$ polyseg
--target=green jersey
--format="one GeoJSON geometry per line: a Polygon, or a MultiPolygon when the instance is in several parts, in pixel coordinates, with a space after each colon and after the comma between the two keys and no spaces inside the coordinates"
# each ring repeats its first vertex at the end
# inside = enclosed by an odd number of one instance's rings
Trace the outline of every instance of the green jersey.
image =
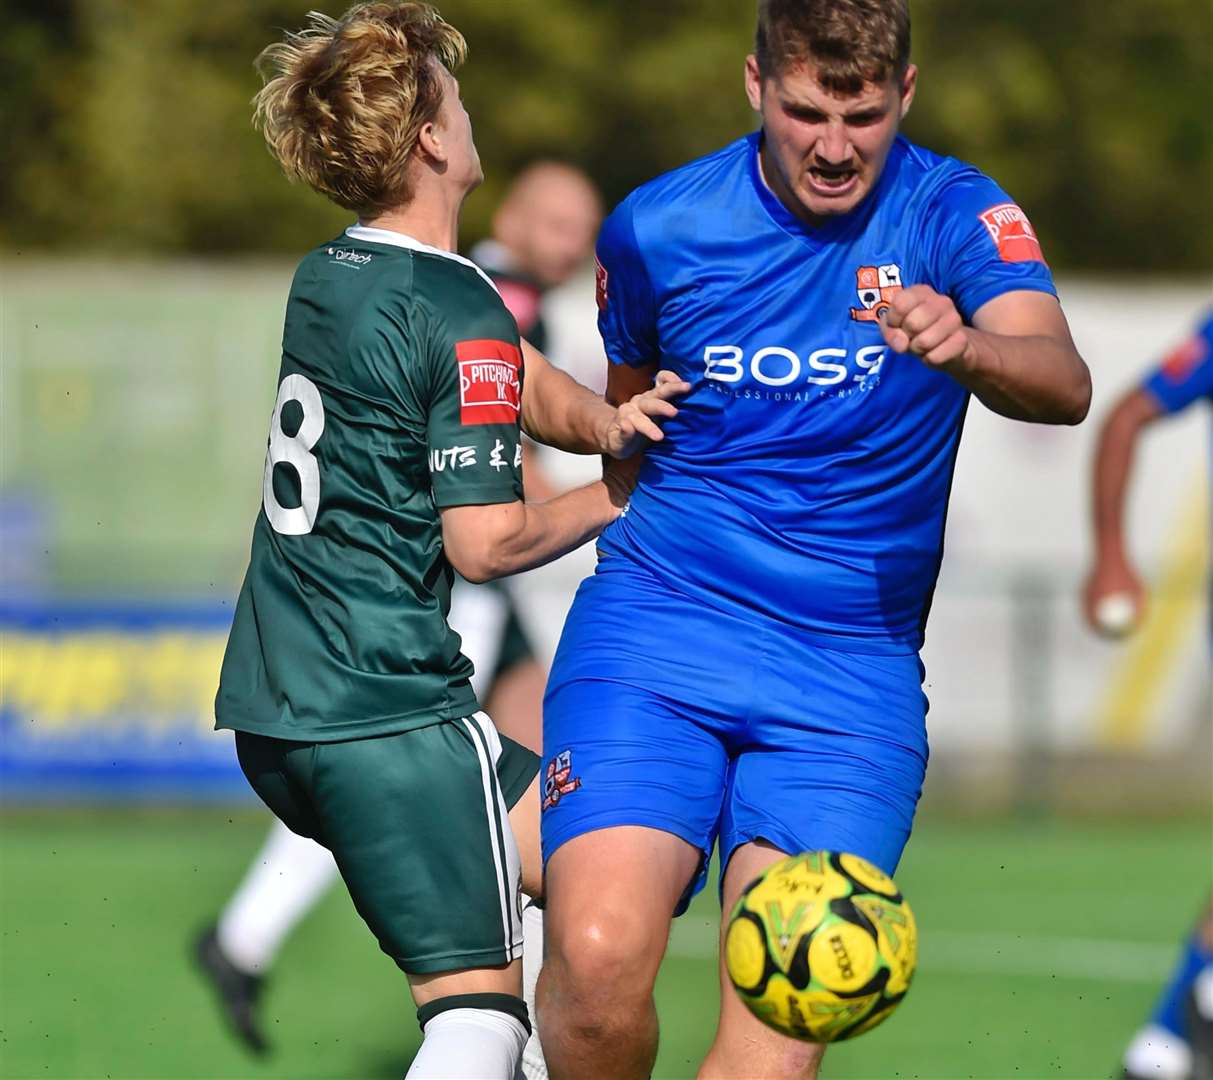
{"type": "Polygon", "coordinates": [[[469,682],[472,669],[447,621],[453,572],[443,551],[439,509],[463,505],[504,503],[522,499],[520,417],[522,365],[518,328],[491,282],[473,263],[396,233],[358,226],[307,255],[296,272],[286,312],[282,362],[264,472],[263,502],[222,668],[216,707],[217,726],[297,741],[334,741],[392,733],[471,715],[479,708],[469,682]]]}

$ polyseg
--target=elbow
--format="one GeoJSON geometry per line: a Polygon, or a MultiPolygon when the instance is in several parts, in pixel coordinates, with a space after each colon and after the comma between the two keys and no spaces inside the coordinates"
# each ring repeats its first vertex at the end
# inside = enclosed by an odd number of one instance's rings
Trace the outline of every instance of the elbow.
{"type": "Polygon", "coordinates": [[[501,561],[496,555],[496,546],[486,543],[464,544],[452,544],[448,542],[445,546],[447,558],[454,569],[467,581],[473,584],[483,584],[505,575],[510,571],[501,565],[501,561]]]}
{"type": "Polygon", "coordinates": [[[460,506],[443,510],[442,520],[442,542],[447,561],[467,582],[481,584],[512,574],[523,568],[526,517],[524,504],[519,501],[511,503],[460,506]]]}
{"type": "Polygon", "coordinates": [[[448,559],[455,570],[467,581],[472,584],[484,584],[506,575],[510,572],[497,561],[489,552],[461,553],[457,556],[448,550],[448,559]]]}
{"type": "Polygon", "coordinates": [[[1068,408],[1062,421],[1066,426],[1076,426],[1082,423],[1089,414],[1091,402],[1091,390],[1089,380],[1084,390],[1075,396],[1068,408]]]}
{"type": "Polygon", "coordinates": [[[451,562],[455,570],[469,583],[479,585],[495,580],[496,576],[490,568],[477,564],[462,563],[462,565],[451,562]]]}
{"type": "Polygon", "coordinates": [[[1089,414],[1092,397],[1092,384],[1089,369],[1082,359],[1077,357],[1079,369],[1062,411],[1060,422],[1068,426],[1075,426],[1083,422],[1089,414]]]}

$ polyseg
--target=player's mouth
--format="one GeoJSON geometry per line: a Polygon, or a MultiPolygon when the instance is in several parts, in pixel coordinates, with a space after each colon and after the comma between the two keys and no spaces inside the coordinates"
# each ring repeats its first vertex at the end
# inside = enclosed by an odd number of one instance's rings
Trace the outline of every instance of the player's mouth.
{"type": "Polygon", "coordinates": [[[859,172],[853,168],[827,168],[819,166],[811,166],[807,172],[808,185],[814,194],[824,198],[835,199],[852,194],[859,182],[859,172]]]}

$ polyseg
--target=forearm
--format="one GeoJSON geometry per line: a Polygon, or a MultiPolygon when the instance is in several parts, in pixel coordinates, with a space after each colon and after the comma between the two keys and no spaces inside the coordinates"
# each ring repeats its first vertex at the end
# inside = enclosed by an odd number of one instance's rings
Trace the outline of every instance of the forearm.
{"type": "Polygon", "coordinates": [[[1090,376],[1086,365],[1070,342],[1046,335],[1013,336],[991,333],[967,326],[968,346],[960,360],[944,369],[993,411],[1013,419],[1052,424],[1077,424],[1086,416],[1091,394],[1090,376]]]}
{"type": "Polygon", "coordinates": [[[601,397],[577,382],[566,373],[554,367],[536,350],[524,340],[523,347],[526,369],[523,398],[522,427],[533,440],[573,453],[596,454],[605,450],[607,433],[615,412],[601,397]]]}
{"type": "Polygon", "coordinates": [[[1123,527],[1125,502],[1140,432],[1157,414],[1157,406],[1140,391],[1134,391],[1121,399],[1108,415],[1100,431],[1094,462],[1092,490],[1092,516],[1096,557],[1103,559],[1123,560],[1125,556],[1123,527]]]}
{"type": "Polygon", "coordinates": [[[1125,497],[1132,460],[1132,441],[1126,440],[1115,431],[1113,425],[1107,425],[1102,432],[1095,462],[1092,515],[1095,548],[1098,558],[1124,558],[1123,519],[1125,497]]]}
{"type": "Polygon", "coordinates": [[[600,480],[568,492],[546,502],[521,504],[521,514],[517,505],[485,509],[492,512],[485,524],[487,534],[495,539],[475,580],[490,580],[521,572],[550,562],[577,548],[597,535],[617,517],[619,511],[612,501],[608,486],[600,480]]]}

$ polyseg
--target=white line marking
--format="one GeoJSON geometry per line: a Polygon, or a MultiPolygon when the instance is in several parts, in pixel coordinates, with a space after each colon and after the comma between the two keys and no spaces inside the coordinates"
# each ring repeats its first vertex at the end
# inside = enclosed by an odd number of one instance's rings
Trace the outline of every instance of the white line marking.
{"type": "MultiPolygon", "coordinates": [[[[920,937],[919,971],[928,973],[989,975],[1150,983],[1159,982],[1175,962],[1180,943],[1162,944],[1137,941],[1005,933],[1001,934],[927,930],[920,937]]],[[[717,930],[710,920],[685,917],[676,921],[670,938],[669,954],[685,958],[714,958],[717,948],[717,930]]]]}

